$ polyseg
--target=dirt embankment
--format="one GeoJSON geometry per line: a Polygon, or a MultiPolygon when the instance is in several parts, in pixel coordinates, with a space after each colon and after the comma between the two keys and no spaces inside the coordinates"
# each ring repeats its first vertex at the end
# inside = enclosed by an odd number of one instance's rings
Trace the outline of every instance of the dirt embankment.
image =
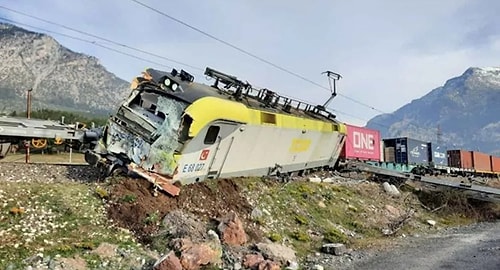
{"type": "Polygon", "coordinates": [[[131,229],[143,243],[149,244],[154,233],[158,231],[159,227],[156,222],[147,222],[153,219],[160,219],[170,212],[180,210],[193,214],[205,222],[217,225],[217,220],[231,212],[236,212],[247,226],[246,231],[252,240],[258,241],[262,237],[258,229],[253,226],[250,217],[253,208],[241,192],[241,187],[233,180],[227,179],[205,183],[201,183],[182,187],[181,194],[177,197],[172,197],[160,192],[155,197],[152,184],[142,179],[135,179],[126,178],[119,180],[119,184],[111,185],[109,195],[108,216],[122,227],[131,229]]]}

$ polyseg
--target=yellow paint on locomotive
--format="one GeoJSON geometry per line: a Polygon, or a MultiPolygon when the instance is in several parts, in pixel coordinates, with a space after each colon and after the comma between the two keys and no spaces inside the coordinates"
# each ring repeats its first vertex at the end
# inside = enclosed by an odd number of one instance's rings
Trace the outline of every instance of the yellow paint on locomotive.
{"type": "Polygon", "coordinates": [[[185,109],[185,113],[193,119],[189,132],[189,137],[194,137],[208,124],[216,120],[225,120],[254,125],[261,125],[263,126],[270,125],[283,128],[296,129],[304,131],[317,131],[330,133],[336,131],[346,135],[346,127],[344,124],[305,118],[297,116],[269,112],[256,109],[247,108],[244,104],[228,100],[215,97],[205,97],[197,100],[185,109]]]}
{"type": "Polygon", "coordinates": [[[312,142],[311,139],[307,139],[297,138],[292,140],[289,150],[290,153],[297,153],[304,152],[308,151],[312,142]]]}

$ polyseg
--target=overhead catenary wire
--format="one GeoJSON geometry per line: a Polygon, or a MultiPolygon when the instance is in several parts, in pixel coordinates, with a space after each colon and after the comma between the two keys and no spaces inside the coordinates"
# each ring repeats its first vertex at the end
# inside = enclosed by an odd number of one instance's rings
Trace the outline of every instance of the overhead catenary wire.
{"type": "MultiPolygon", "coordinates": [[[[197,70],[203,71],[203,69],[177,60],[147,51],[125,44],[85,31],[69,26],[49,20],[4,6],[0,6],[1,8],[20,15],[44,22],[53,25],[72,31],[110,43],[119,46],[152,56],[175,63],[196,69],[197,70]]],[[[256,55],[229,43],[210,34],[173,17],[165,13],[155,9],[139,1],[131,0],[142,6],[155,11],[177,22],[218,41],[237,50],[266,63],[272,66],[315,85],[329,91],[330,89],[307,78],[294,72],[288,70],[282,67],[256,55]]],[[[365,106],[376,110],[375,108],[352,98],[339,93],[338,95],[365,106]]],[[[96,46],[105,47],[103,44],[99,44],[96,46]]],[[[384,113],[383,111],[377,110],[382,113],[384,113]]],[[[132,56],[136,58],[138,57],[132,56]]]]}
{"type": "MultiPolygon", "coordinates": [[[[304,76],[299,74],[279,65],[272,62],[249,51],[242,48],[222,39],[215,36],[201,29],[183,21],[172,16],[156,8],[150,6],[140,1],[136,0],[129,0],[143,7],[161,15],[180,24],[206,36],[216,41],[232,48],[238,51],[262,62],[291,75],[330,92],[330,89],[304,76]]],[[[360,105],[364,106],[381,113],[385,113],[385,112],[367,104],[356,99],[350,97],[346,95],[339,93],[338,95],[360,105]]]]}
{"type": "MultiPolygon", "coordinates": [[[[69,30],[113,44],[125,48],[133,50],[152,56],[176,63],[199,70],[203,70],[204,69],[157,54],[151,53],[113,40],[108,38],[104,38],[97,35],[68,26],[48,20],[22,12],[2,6],[0,7],[9,11],[47,23],[69,30]]],[[[0,17],[1,20],[15,24],[37,29],[41,31],[58,35],[88,43],[126,56],[163,67],[172,68],[171,66],[141,57],[106,46],[93,40],[90,40],[55,31],[50,30],[20,22],[5,18],[0,17]]],[[[337,113],[364,121],[368,121],[367,119],[329,107],[327,107],[337,113]]],[[[327,90],[330,89],[304,77],[305,80],[327,90]]],[[[385,112],[376,109],[368,104],[360,104],[385,114],[385,112]]],[[[343,95],[341,94],[337,94],[358,103],[359,101],[343,95]]],[[[388,128],[389,126],[378,123],[373,123],[388,128]]],[[[274,66],[275,64],[269,62],[269,64],[274,66]]],[[[229,42],[227,45],[233,47],[229,42]]],[[[133,1],[142,4],[138,1],[132,0],[133,1]]],[[[277,68],[282,69],[277,64],[277,68]]],[[[178,22],[184,24],[181,20],[178,22]]],[[[222,39],[219,41],[225,43],[222,39]]],[[[173,16],[172,19],[177,20],[173,16]]],[[[294,74],[301,77],[299,74],[294,74]]],[[[262,59],[262,60],[266,61],[268,60],[262,59]]],[[[286,72],[288,70],[282,70],[286,72]]],[[[164,14],[168,16],[170,15],[164,14]]],[[[257,57],[259,56],[253,55],[257,57]]]]}
{"type": "MultiPolygon", "coordinates": [[[[170,15],[165,12],[153,7],[146,4],[138,0],[129,0],[145,8],[163,16],[182,25],[195,31],[216,41],[234,49],[253,58],[282,71],[307,82],[318,87],[330,92],[332,90],[306,77],[281,66],[270,61],[251,52],[213,35],[199,28],[181,20],[170,15]]],[[[382,110],[378,109],[373,106],[341,93],[337,93],[337,95],[358,104],[378,112],[382,114],[388,114],[382,110]]],[[[428,130],[428,128],[423,127],[413,126],[419,129],[428,130]]],[[[389,128],[387,125],[376,123],[377,125],[382,126],[389,128]]],[[[361,118],[355,117],[359,120],[361,118]]]]}
{"type": "MultiPolygon", "coordinates": [[[[0,16],[0,21],[8,22],[16,25],[23,26],[38,30],[44,32],[62,36],[65,37],[83,42],[91,44],[95,46],[103,48],[107,50],[127,56],[139,60],[160,66],[170,68],[174,68],[168,65],[147,59],[112,48],[101,44],[95,41],[86,39],[55,31],[46,29],[41,27],[39,27],[9,19],[0,16]]],[[[358,116],[329,107],[333,111],[340,114],[351,117],[358,120],[367,121],[367,119],[358,116]]],[[[314,102],[303,100],[299,100],[310,104],[314,104],[314,102]]],[[[380,124],[381,126],[388,127],[388,126],[380,124]]],[[[300,99],[294,98],[298,100],[300,99]]]]}

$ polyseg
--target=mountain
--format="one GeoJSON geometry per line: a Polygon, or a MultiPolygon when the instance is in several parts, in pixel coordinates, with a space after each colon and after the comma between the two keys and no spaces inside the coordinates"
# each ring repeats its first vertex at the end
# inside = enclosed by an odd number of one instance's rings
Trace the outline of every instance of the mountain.
{"type": "Polygon", "coordinates": [[[376,116],[367,123],[367,127],[379,129],[384,137],[393,137],[406,136],[421,140],[437,142],[438,126],[443,144],[450,149],[464,149],[480,151],[500,156],[500,67],[479,68],[473,67],[468,69],[460,76],[448,80],[444,85],[433,90],[421,98],[415,100],[390,114],[384,114],[376,116]]]}
{"type": "Polygon", "coordinates": [[[27,89],[32,88],[33,108],[48,108],[66,110],[91,112],[97,114],[106,114],[115,109],[122,99],[127,96],[129,83],[119,78],[105,69],[99,62],[97,58],[74,52],[62,46],[53,38],[47,35],[33,32],[8,24],[0,23],[0,113],[15,110],[25,110],[27,89]]]}

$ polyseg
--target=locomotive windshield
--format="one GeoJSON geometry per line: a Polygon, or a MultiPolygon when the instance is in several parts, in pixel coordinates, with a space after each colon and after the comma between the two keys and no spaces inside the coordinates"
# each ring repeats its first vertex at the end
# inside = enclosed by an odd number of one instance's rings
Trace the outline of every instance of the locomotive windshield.
{"type": "Polygon", "coordinates": [[[172,174],[176,166],[174,158],[175,151],[180,147],[179,141],[179,131],[182,115],[188,103],[174,99],[165,94],[158,91],[140,91],[136,90],[131,96],[119,109],[117,115],[109,122],[108,139],[107,146],[110,151],[115,153],[124,154],[132,161],[145,167],[151,169],[156,168],[160,172],[167,175],[172,174]]]}

